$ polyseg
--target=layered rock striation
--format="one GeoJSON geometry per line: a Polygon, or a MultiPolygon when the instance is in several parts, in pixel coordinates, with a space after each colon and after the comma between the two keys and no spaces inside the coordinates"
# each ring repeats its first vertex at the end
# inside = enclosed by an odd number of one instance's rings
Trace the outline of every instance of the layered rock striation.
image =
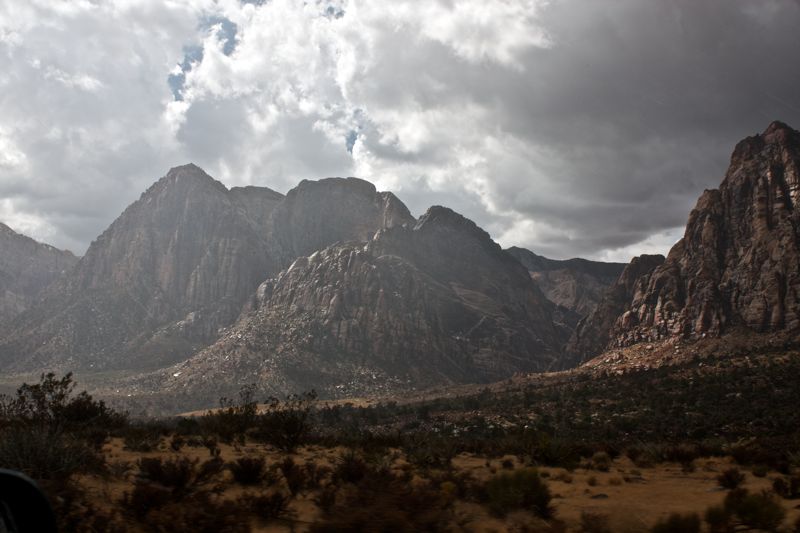
{"type": "Polygon", "coordinates": [[[404,224],[382,229],[368,242],[341,243],[298,259],[285,271],[261,285],[250,312],[217,343],[170,371],[165,390],[224,390],[248,375],[280,392],[301,390],[312,384],[330,395],[375,393],[393,385],[405,388],[503,379],[519,371],[547,370],[559,364],[559,346],[550,311],[552,306],[535,286],[524,267],[506,253],[477,225],[445,207],[433,207],[414,225],[404,224]],[[221,370],[213,379],[208,377],[210,369],[221,370]]]}
{"type": "Polygon", "coordinates": [[[13,371],[48,368],[79,369],[156,368],[182,360],[216,340],[224,328],[234,322],[261,282],[286,268],[297,257],[340,241],[365,240],[384,227],[415,222],[405,206],[389,193],[379,193],[371,183],[353,178],[304,181],[286,195],[261,187],[227,188],[193,164],[175,168],[151,187],[93,242],[73,271],[48,290],[43,301],[18,317],[0,343],[0,368],[13,371]]]}
{"type": "Polygon", "coordinates": [[[566,260],[557,260],[549,259],[523,248],[512,247],[505,250],[523,264],[547,298],[556,305],[556,320],[572,331],[580,320],[592,312],[603,297],[606,291],[619,277],[626,265],[621,263],[606,263],[578,258],[566,260]]]}
{"type": "Polygon", "coordinates": [[[761,134],[746,138],[735,147],[726,176],[718,189],[704,191],[691,214],[683,238],[672,248],[663,264],[636,281],[638,287],[621,311],[619,306],[609,305],[607,313],[599,313],[580,328],[571,347],[586,357],[609,347],[625,346],[639,342],[676,338],[688,339],[711,335],[716,336],[738,326],[757,332],[796,330],[800,325],[800,226],[800,133],[780,122],[774,122],[761,134]],[[611,323],[607,341],[603,335],[593,335],[591,331],[601,331],[611,323]]]}

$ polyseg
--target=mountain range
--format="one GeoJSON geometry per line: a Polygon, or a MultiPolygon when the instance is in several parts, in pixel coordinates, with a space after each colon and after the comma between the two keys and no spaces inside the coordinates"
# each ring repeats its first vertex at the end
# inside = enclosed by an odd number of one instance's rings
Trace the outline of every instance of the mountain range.
{"type": "Polygon", "coordinates": [[[638,256],[627,265],[583,260],[551,260],[519,247],[504,250],[479,226],[447,207],[433,206],[416,219],[397,197],[355,177],[303,181],[285,195],[263,187],[226,187],[193,164],[173,168],[121,214],[90,246],[81,259],[0,227],[0,370],[7,375],[51,370],[122,374],[113,387],[138,394],[167,393],[206,404],[250,381],[275,394],[315,388],[326,396],[353,396],[453,384],[498,381],[517,374],[570,368],[608,350],[644,342],[687,341],[743,329],[756,333],[793,332],[800,326],[800,243],[796,205],[800,195],[800,133],[777,121],[762,133],[739,142],[720,188],[704,192],[690,215],[684,236],[666,256],[638,256]]]}

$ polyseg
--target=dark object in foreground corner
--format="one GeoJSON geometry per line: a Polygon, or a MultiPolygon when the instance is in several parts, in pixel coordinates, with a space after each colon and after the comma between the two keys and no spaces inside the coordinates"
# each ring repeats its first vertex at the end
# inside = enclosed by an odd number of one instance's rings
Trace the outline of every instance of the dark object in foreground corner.
{"type": "Polygon", "coordinates": [[[0,469],[0,533],[55,533],[57,529],[54,513],[46,497],[35,483],[29,478],[18,472],[0,469]]]}

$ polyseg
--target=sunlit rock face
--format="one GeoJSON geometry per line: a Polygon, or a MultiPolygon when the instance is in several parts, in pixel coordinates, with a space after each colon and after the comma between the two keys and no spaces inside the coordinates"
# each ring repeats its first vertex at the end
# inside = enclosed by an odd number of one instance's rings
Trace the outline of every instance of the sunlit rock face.
{"type": "Polygon", "coordinates": [[[797,329],[800,324],[800,240],[798,236],[800,221],[796,203],[800,200],[800,133],[780,122],[773,122],[762,134],[744,139],[735,148],[728,171],[719,189],[704,191],[690,215],[684,236],[670,251],[664,263],[637,280],[637,287],[623,308],[608,305],[609,314],[603,314],[588,320],[576,334],[572,348],[585,357],[606,348],[668,338],[692,338],[705,335],[718,335],[730,328],[739,326],[762,332],[797,329]],[[603,335],[594,342],[581,343],[592,329],[601,331],[610,323],[606,345],[603,335]]]}

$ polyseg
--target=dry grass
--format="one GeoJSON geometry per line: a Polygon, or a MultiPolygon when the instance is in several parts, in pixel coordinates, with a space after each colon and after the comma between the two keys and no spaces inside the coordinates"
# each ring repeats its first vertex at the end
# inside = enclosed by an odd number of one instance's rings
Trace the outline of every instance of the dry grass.
{"type": "MultiPolygon", "coordinates": [[[[612,532],[646,532],[657,522],[672,513],[704,512],[708,507],[722,503],[727,492],[719,487],[717,477],[732,465],[730,459],[700,459],[701,468],[689,473],[679,464],[663,464],[648,468],[637,467],[625,456],[610,462],[608,472],[579,468],[569,472],[559,468],[540,468],[553,497],[552,504],[556,517],[568,531],[579,531],[583,513],[607,516],[612,532]],[[596,485],[590,487],[587,480],[596,478],[596,485]]],[[[279,469],[288,455],[270,447],[249,442],[242,446],[220,445],[220,458],[227,463],[246,457],[263,457],[268,471],[273,466],[272,479],[252,488],[236,483],[229,469],[223,469],[206,484],[214,489],[216,502],[263,498],[267,492],[284,494],[289,497],[288,512],[284,520],[265,521],[251,516],[249,527],[256,532],[303,531],[326,516],[319,504],[333,491],[338,501],[353,494],[355,485],[336,479],[335,470],[352,452],[343,448],[303,447],[290,456],[299,469],[310,463],[328,473],[292,495],[279,469]]],[[[526,466],[515,460],[506,460],[506,468],[497,468],[503,461],[464,453],[453,458],[451,472],[421,469],[408,462],[399,451],[393,450],[382,460],[391,475],[407,480],[408,486],[427,487],[448,500],[447,514],[451,530],[475,532],[506,531],[557,531],[526,511],[511,512],[503,518],[491,516],[486,506],[460,494],[453,481],[430,481],[442,477],[466,479],[479,486],[502,472],[515,471],[526,466]]],[[[207,448],[185,446],[176,452],[169,445],[169,439],[165,437],[157,449],[146,454],[126,450],[121,439],[113,439],[102,449],[108,464],[134,466],[115,469],[105,476],[81,475],[76,481],[92,500],[107,506],[107,510],[118,509],[125,493],[132,489],[138,462],[143,457],[170,459],[183,458],[201,463],[211,458],[207,448]]],[[[776,473],[770,472],[764,477],[747,475],[742,487],[755,491],[769,489],[776,473]]],[[[787,524],[795,522],[800,513],[786,500],[787,524]]],[[[144,531],[131,520],[131,531],[144,531]]]]}

